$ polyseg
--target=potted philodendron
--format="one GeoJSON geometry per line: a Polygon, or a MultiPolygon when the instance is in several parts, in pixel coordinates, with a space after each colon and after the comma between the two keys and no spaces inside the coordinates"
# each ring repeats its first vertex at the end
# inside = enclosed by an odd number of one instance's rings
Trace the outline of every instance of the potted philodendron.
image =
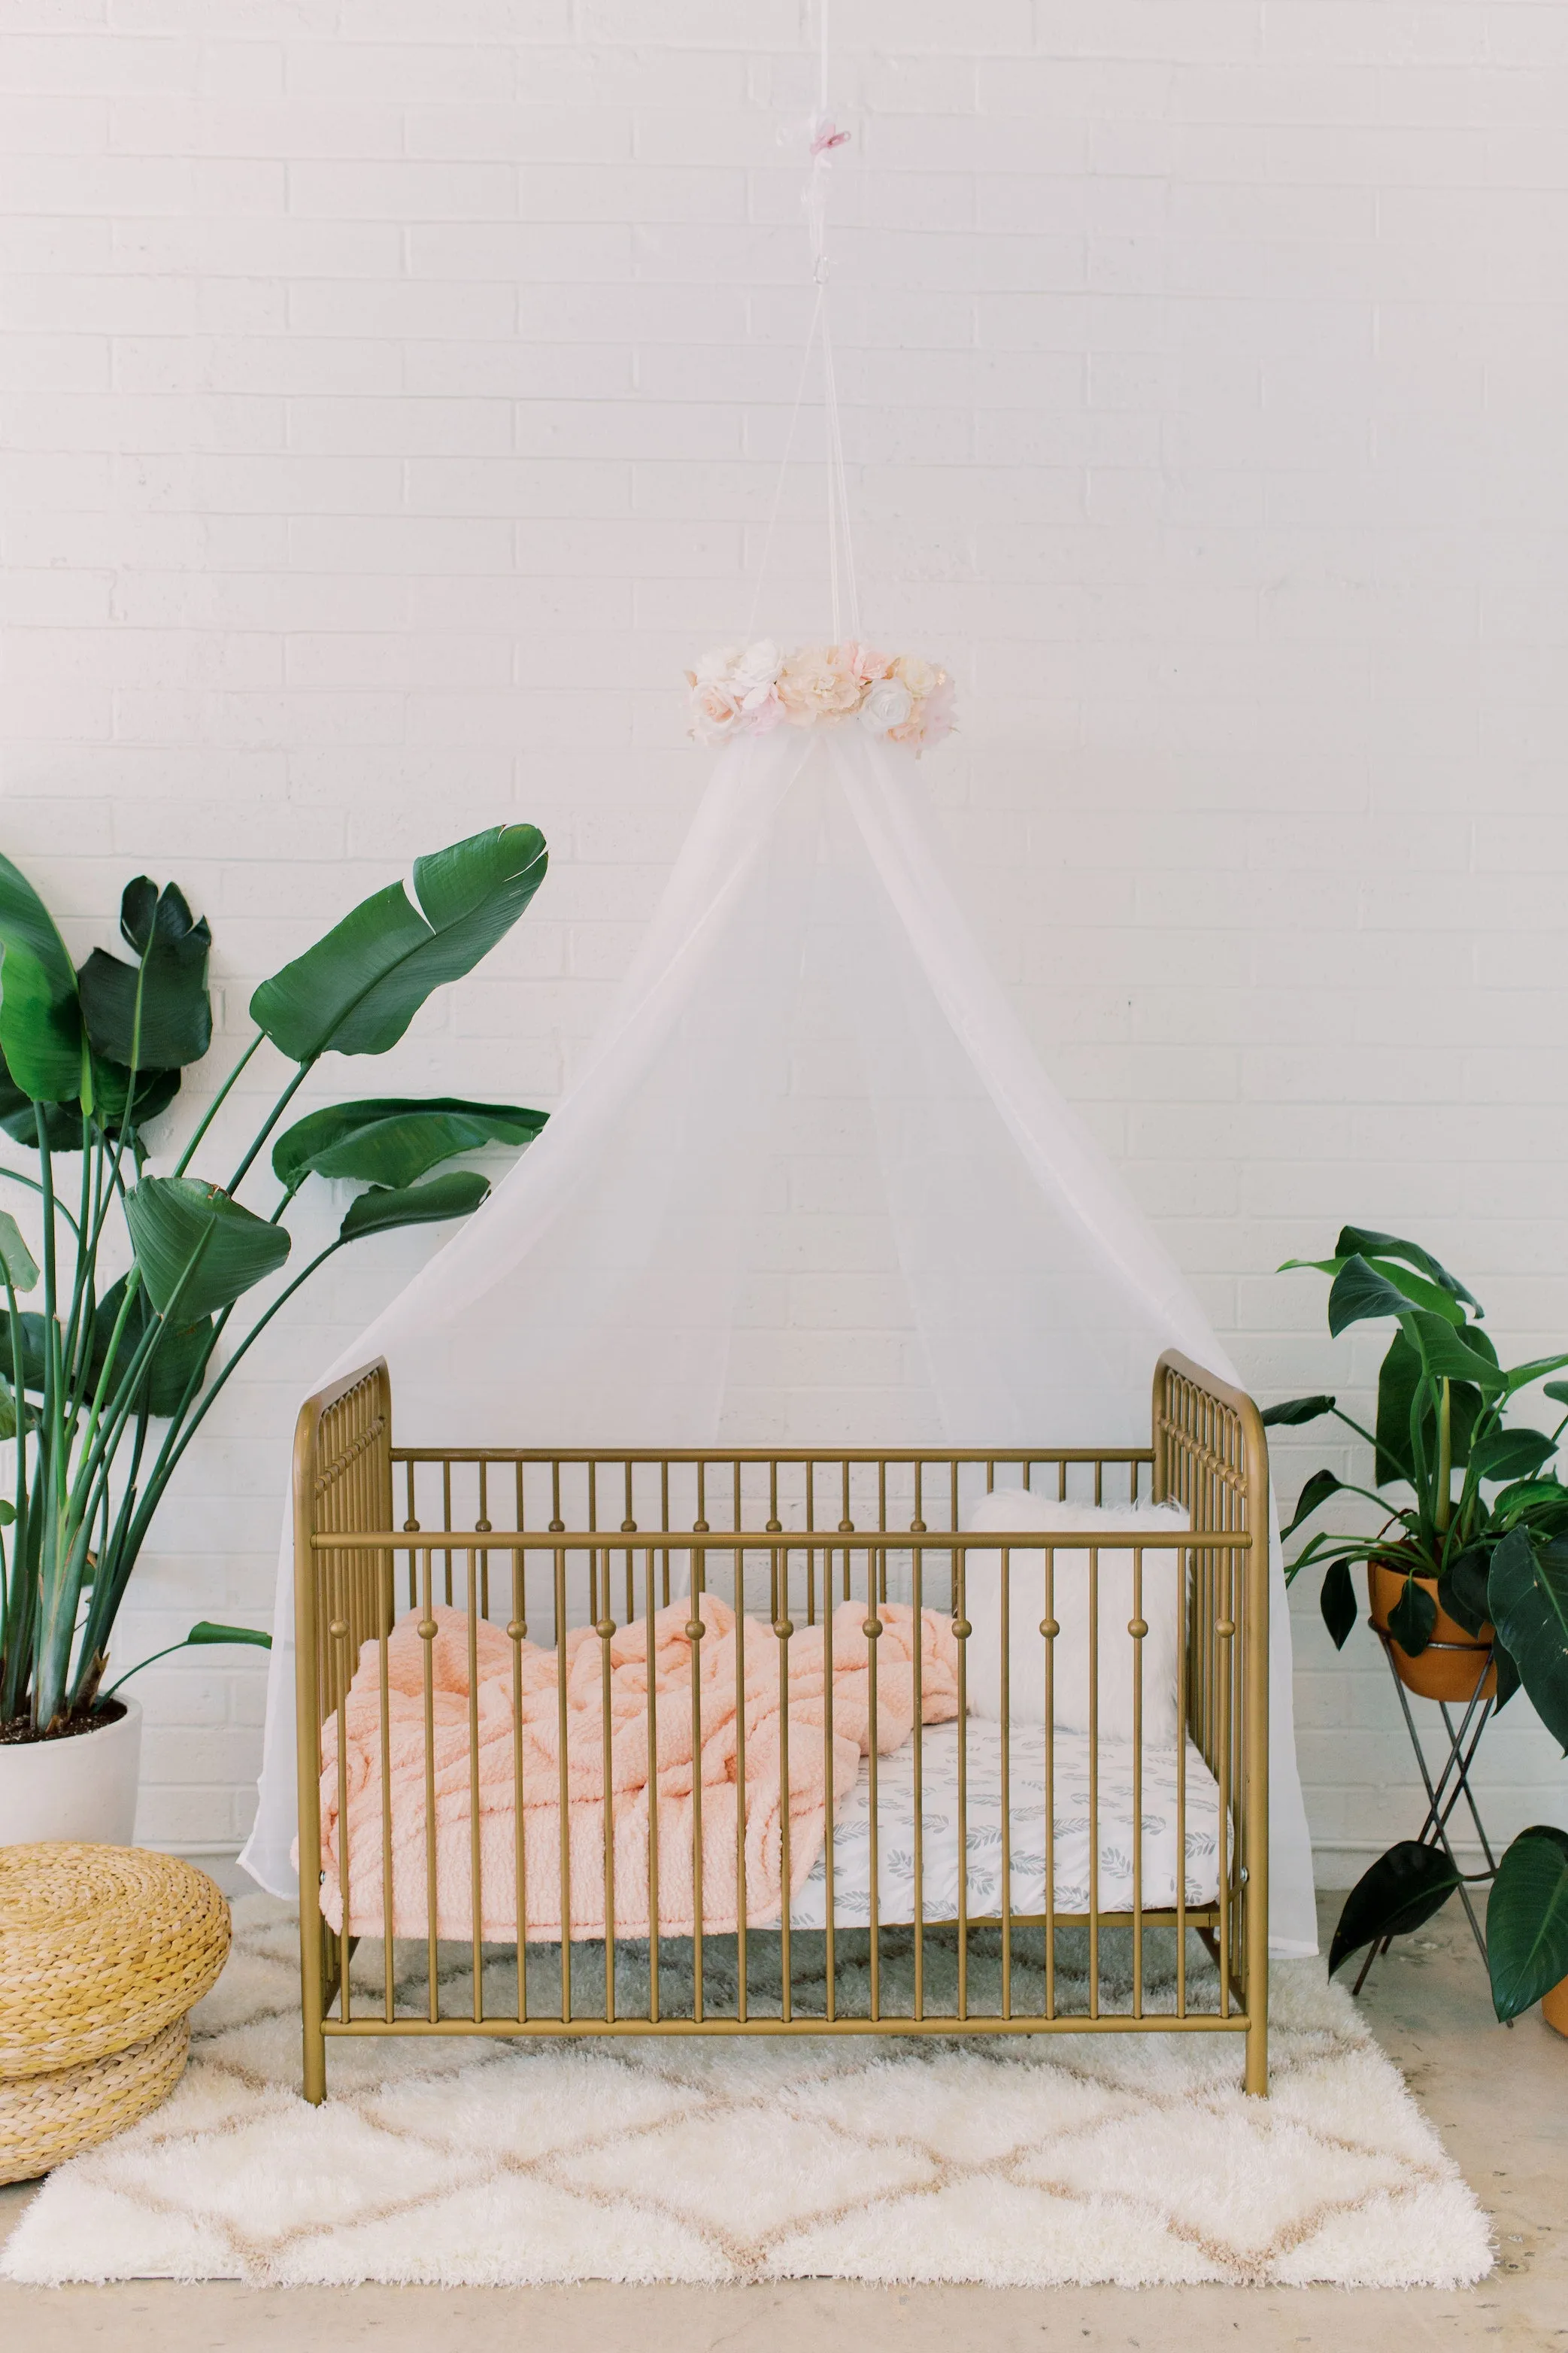
{"type": "MultiPolygon", "coordinates": [[[[488,830],[415,862],[413,900],[400,881],[374,893],[250,997],[255,1031],[166,1175],[150,1173],[148,1134],[212,1043],[207,928],[176,888],[137,877],[124,891],[120,924],[128,956],[96,948],[78,970],[40,897],[13,863],[0,856],[0,1125],[29,1155],[0,1175],[32,1201],[26,1221],[0,1212],[0,1438],[13,1446],[9,1494],[0,1494],[0,1843],[42,1837],[130,1837],[140,1722],[110,1663],[117,1614],[168,1484],[225,1385],[280,1308],[337,1252],[366,1235],[468,1215],[489,1190],[481,1172],[438,1166],[485,1145],[527,1144],[544,1114],[516,1105],[385,1096],[319,1107],[276,1134],[291,1101],[324,1055],[381,1055],[397,1042],[433,990],[470,972],[521,915],[546,872],[545,842],[531,825],[488,830]],[[243,1070],[269,1040],[289,1066],[266,1116],[233,1166],[206,1176],[195,1166],[216,1114],[243,1070]],[[362,1184],[328,1244],[291,1273],[289,1208],[311,1175],[362,1184]],[[260,1303],[235,1321],[241,1301],[265,1284],[260,1303]]],[[[260,1631],[201,1620],[186,1643],[267,1642],[260,1631]]]]}
{"type": "MultiPolygon", "coordinates": [[[[1515,1402],[1535,1388],[1556,1408],[1568,1407],[1568,1382],[1548,1377],[1568,1365],[1568,1353],[1502,1367],[1472,1293],[1420,1245],[1378,1231],[1346,1226],[1329,1260],[1288,1261],[1331,1276],[1327,1320],[1335,1336],[1364,1320],[1395,1324],[1380,1369],[1373,1429],[1368,1430],[1328,1394],[1292,1399],[1266,1409],[1263,1420],[1279,1428],[1333,1417],[1373,1450],[1370,1487],[1320,1469],[1304,1484],[1287,1537],[1340,1497],[1362,1496],[1384,1514],[1374,1532],[1315,1532],[1285,1572],[1291,1581],[1311,1567],[1321,1571],[1320,1610],[1336,1647],[1343,1647],[1359,1614],[1352,1566],[1366,1564],[1373,1623],[1386,1635],[1396,1672],[1412,1689],[1440,1699],[1506,1704],[1521,1686],[1548,1730],[1568,1751],[1568,1490],[1553,1467],[1568,1414],[1550,1431],[1509,1419],[1515,1402]]],[[[1516,1837],[1492,1877],[1486,1916],[1489,1965],[1497,2015],[1509,2020],[1544,1997],[1552,2021],[1568,2031],[1568,1831],[1536,1824],[1516,1837]]],[[[1464,1881],[1441,1844],[1405,1840],[1379,1858],[1348,1897],[1331,1948],[1331,1972],[1358,1949],[1421,1926],[1464,1881]]]]}

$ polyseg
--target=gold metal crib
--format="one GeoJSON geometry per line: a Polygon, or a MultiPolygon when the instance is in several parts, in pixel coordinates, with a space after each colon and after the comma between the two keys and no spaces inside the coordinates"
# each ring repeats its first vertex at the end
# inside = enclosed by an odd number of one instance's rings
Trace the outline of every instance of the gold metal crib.
{"type": "MultiPolygon", "coordinates": [[[[394,1446],[390,1377],[380,1361],[312,1397],[297,1421],[294,1480],[304,2093],[324,2098],[328,2042],[351,2036],[1194,2032],[1244,2037],[1246,2089],[1268,2090],[1268,1476],[1265,1434],[1251,1399],[1170,1353],[1155,1368],[1150,1446],[1030,1451],[590,1451],[394,1446]],[[784,1704],[784,1909],[766,1925],[747,1919],[745,1738],[736,1757],[739,1919],[724,1940],[705,1929],[700,1788],[691,1859],[690,1983],[679,2000],[661,1986],[658,1889],[649,1889],[647,1997],[629,2016],[616,1993],[615,1837],[606,1749],[602,1976],[584,2008],[584,1968],[574,1981],[564,1742],[564,1630],[591,1624],[605,1655],[619,1627],[656,1610],[706,1590],[769,1622],[783,1662],[795,1632],[849,1599],[864,1605],[873,1727],[877,1724],[877,1641],[890,1598],[951,1615],[958,1659],[956,1885],[945,1909],[922,1894],[922,1774],[937,1736],[921,1719],[918,1662],[911,1741],[913,1901],[907,1923],[879,1917],[878,1757],[871,1743],[868,1915],[854,1936],[835,1917],[833,1788],[828,1779],[826,1921],[814,1935],[790,1923],[788,1704],[784,1704]],[[424,1661],[426,1978],[416,2004],[395,1992],[392,1788],[384,1732],[380,1795],[384,1914],[371,1928],[352,1901],[347,1781],[338,1786],[336,1884],[314,1862],[323,1852],[322,1742],[356,1672],[378,1674],[385,1727],[388,1641],[401,1612],[416,1611],[424,1661]],[[519,1794],[515,1873],[506,1889],[482,1888],[477,1695],[469,1698],[471,1978],[455,2004],[450,1945],[437,1934],[433,1650],[441,1604],[505,1632],[513,1657],[512,1743],[519,1794]],[[1173,1901],[1143,1902],[1144,1598],[1162,1576],[1176,1587],[1177,1718],[1218,1788],[1213,1894],[1188,1902],[1185,1742],[1176,1740],[1173,1901]],[[531,1637],[562,1661],[561,1883],[552,1915],[560,1979],[545,2007],[529,1984],[530,1900],[522,1862],[521,1646],[531,1637]],[[976,1734],[965,1709],[968,1562],[980,1550],[1001,1561],[999,1899],[972,1912],[964,1766],[976,1734]],[[1041,1900],[1014,1910],[1010,1599],[1015,1551],[1045,1562],[1046,1612],[1037,1628],[1045,1782],[1041,1900]],[[1088,1575],[1088,1899],[1058,1907],[1054,1806],[1056,1578],[1088,1575]],[[1131,1900],[1101,1905],[1100,1568],[1131,1558],[1131,1900]],[[962,1528],[973,1500],[999,1484],[1095,1504],[1173,1499],[1187,1507],[1189,1530],[1067,1535],[962,1528]],[[1060,1999],[1058,1942],[1070,1931],[1088,1963],[1085,1998],[1060,1999]],[[366,1934],[385,1940],[379,1986],[352,1985],[348,1959],[366,1934]],[[1131,1958],[1128,1998],[1102,1999],[1102,1936],[1131,1958]],[[1160,1996],[1146,2001],[1145,1940],[1157,1931],[1174,1952],[1160,1996]],[[1197,1931],[1218,1971],[1200,1994],[1189,1983],[1187,1931],[1197,1931]],[[514,1931],[500,1970],[483,1924],[500,1901],[514,1931]],[[778,1979],[763,2001],[752,1986],[758,1954],[777,1949],[778,1979]],[[972,1954],[991,1955],[990,1999],[975,1993],[972,1954]],[[845,1951],[856,1958],[856,2000],[839,1988],[845,1951]],[[708,1962],[721,1943],[728,1963],[716,1998],[708,1962]]],[[[691,1707],[700,1715],[698,1603],[690,1600],[691,1707]]],[[[658,1872],[658,1798],[652,1784],[647,1872],[658,1872]]],[[[827,1683],[825,1752],[832,1753],[833,1686],[827,1683]]]]}

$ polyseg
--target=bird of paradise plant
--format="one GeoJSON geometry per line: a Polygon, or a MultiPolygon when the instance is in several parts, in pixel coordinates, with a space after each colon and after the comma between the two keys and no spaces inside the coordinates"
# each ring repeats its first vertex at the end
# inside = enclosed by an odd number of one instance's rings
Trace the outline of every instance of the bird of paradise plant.
{"type": "MultiPolygon", "coordinates": [[[[494,828],[415,862],[413,899],[400,881],[374,893],[252,995],[254,1031],[166,1176],[149,1173],[149,1132],[212,1045],[208,930],[176,887],[137,877],[123,892],[120,927],[129,958],[96,947],[78,971],[40,896],[14,863],[0,856],[0,1125],[32,1162],[0,1167],[0,1176],[33,1195],[30,1240],[15,1215],[0,1211],[0,1438],[14,1443],[12,1495],[0,1498],[0,1739],[57,1737],[101,1721],[115,1618],[171,1480],[222,1389],[272,1319],[331,1256],[370,1234],[468,1215],[486,1198],[489,1180],[473,1168],[430,1171],[482,1145],[526,1144],[544,1124],[534,1109],[446,1098],[371,1097],[315,1109],[276,1135],[269,1159],[277,1197],[253,1207],[238,1198],[292,1099],[325,1055],[381,1055],[400,1039],[432,991],[469,973],[521,917],[546,873],[545,843],[533,826],[494,828]],[[291,1067],[260,1125],[222,1182],[197,1174],[194,1164],[237,1078],[268,1040],[291,1067]],[[311,1175],[362,1183],[331,1240],[233,1331],[241,1300],[286,1270],[293,1246],[286,1212],[311,1175]],[[37,1312],[19,1303],[42,1289],[37,1312]]],[[[264,1633],[201,1620],[186,1641],[267,1641],[264,1633]]]]}

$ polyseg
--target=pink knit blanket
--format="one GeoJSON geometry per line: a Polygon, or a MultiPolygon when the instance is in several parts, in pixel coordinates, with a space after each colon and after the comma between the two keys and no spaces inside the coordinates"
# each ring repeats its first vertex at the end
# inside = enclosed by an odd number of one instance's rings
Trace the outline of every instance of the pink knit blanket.
{"type": "MultiPolygon", "coordinates": [[[[744,1769],[744,1898],[748,1926],[777,1926],[783,1917],[786,1733],[790,1897],[808,1878],[827,1834],[827,1651],[822,1624],[800,1628],[784,1645],[767,1620],[743,1620],[713,1594],[701,1595],[702,1638],[689,1639],[689,1601],[668,1606],[652,1620],[654,1697],[649,1704],[647,1620],[617,1629],[606,1644],[591,1626],[569,1630],[564,1641],[564,1697],[558,1652],[510,1638],[498,1627],[442,1608],[427,1647],[413,1612],[399,1620],[385,1643],[394,1934],[422,1938],[428,1933],[429,1849],[433,1843],[438,1936],[472,1937],[476,1782],[481,1935],[489,1941],[515,1940],[521,1903],[526,1940],[557,1941],[563,1934],[563,1894],[570,1937],[596,1939],[606,1931],[606,1826],[611,1823],[614,1931],[624,1937],[648,1936],[652,1852],[660,1933],[684,1936],[693,1929],[695,1826],[700,1795],[703,1929],[733,1932],[740,1916],[741,1765],[744,1769]],[[427,1838],[425,1653],[430,1650],[434,1835],[427,1838]],[[561,1806],[563,1744],[566,1798],[563,1841],[561,1806]]],[[[365,1644],[343,1708],[350,1933],[382,1934],[385,1870],[379,1644],[365,1644]]],[[[922,1720],[947,1721],[957,1715],[957,1644],[946,1615],[883,1604],[877,1643],[875,1746],[885,1755],[910,1737],[915,1713],[914,1644],[920,1642],[922,1720]]],[[[843,1603],[831,1619],[832,1764],[835,1809],[849,1797],[872,1743],[870,1653],[865,1604],[843,1603]]],[[[334,1929],[342,1925],[339,1715],[332,1715],[321,1736],[322,1908],[334,1929]]]]}

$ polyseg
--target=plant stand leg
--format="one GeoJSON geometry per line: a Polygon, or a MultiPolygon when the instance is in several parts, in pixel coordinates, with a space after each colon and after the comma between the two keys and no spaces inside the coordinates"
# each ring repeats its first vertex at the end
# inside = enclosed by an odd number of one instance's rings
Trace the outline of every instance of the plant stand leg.
{"type": "MultiPolygon", "coordinates": [[[[1408,1735],[1427,1799],[1427,1810],[1415,1842],[1439,1846],[1457,1873],[1459,1869],[1447,1826],[1461,1799],[1467,1807],[1486,1860],[1486,1876],[1496,1873],[1495,1856],[1479,1810],[1470,1777],[1484,1730],[1492,1712],[1492,1699],[1483,1695],[1493,1659],[1489,1650],[1481,1658],[1475,1688],[1456,1727],[1448,1702],[1437,1702],[1448,1746],[1435,1781],[1405,1683],[1398,1674],[1390,1638],[1379,1630],[1408,1735]]],[[[1458,1891],[1483,1966],[1487,1960],[1486,1938],[1468,1885],[1462,1878],[1458,1891]]],[[[1352,1991],[1360,1994],[1374,1959],[1390,1949],[1392,1936],[1370,1946],[1352,1991]]]]}

